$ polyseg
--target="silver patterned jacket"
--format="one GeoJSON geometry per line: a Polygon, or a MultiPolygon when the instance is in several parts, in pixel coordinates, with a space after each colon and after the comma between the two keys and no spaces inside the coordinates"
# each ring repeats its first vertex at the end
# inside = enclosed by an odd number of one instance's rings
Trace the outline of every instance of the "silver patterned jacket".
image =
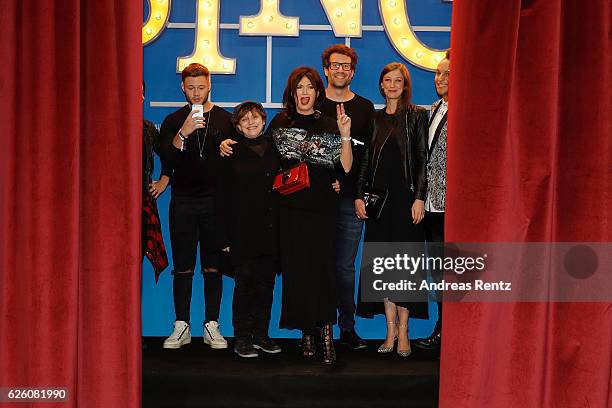
{"type": "MultiPolygon", "coordinates": [[[[428,191],[427,195],[431,205],[438,211],[445,211],[446,181],[446,156],[447,134],[447,112],[440,122],[435,132],[435,134],[428,152],[427,173],[428,187],[428,191]]],[[[442,102],[442,98],[432,104],[431,111],[432,113],[429,122],[430,126],[442,102]]]]}

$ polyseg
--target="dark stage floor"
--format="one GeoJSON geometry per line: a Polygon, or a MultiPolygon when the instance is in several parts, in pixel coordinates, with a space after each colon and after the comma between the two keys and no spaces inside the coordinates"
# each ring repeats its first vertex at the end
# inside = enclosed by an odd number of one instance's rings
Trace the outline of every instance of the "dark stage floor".
{"type": "Polygon", "coordinates": [[[352,351],[336,343],[338,362],[332,366],[323,365],[319,359],[305,360],[299,354],[296,339],[277,341],[283,348],[283,353],[272,355],[261,355],[257,358],[241,358],[233,353],[231,338],[228,350],[212,350],[202,343],[202,338],[193,338],[192,343],[178,350],[162,350],[163,338],[144,338],[146,347],[143,352],[143,407],[320,407],[383,407],[388,408],[411,407],[437,407],[439,378],[439,361],[432,355],[414,350],[412,355],[407,358],[401,358],[395,353],[388,355],[378,355],[376,350],[381,341],[368,341],[368,349],[352,351]]]}

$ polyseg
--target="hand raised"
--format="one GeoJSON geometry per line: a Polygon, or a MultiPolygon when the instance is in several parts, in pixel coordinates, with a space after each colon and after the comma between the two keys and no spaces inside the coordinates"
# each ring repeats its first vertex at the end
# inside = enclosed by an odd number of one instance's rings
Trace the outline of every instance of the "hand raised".
{"type": "Polygon", "coordinates": [[[204,128],[205,124],[205,119],[202,117],[194,117],[194,112],[192,111],[188,115],[180,129],[184,137],[188,137],[191,134],[197,129],[204,128]]]}
{"type": "Polygon", "coordinates": [[[342,137],[350,137],[351,122],[351,118],[347,115],[346,115],[343,103],[336,105],[337,111],[337,122],[338,128],[342,137]]]}

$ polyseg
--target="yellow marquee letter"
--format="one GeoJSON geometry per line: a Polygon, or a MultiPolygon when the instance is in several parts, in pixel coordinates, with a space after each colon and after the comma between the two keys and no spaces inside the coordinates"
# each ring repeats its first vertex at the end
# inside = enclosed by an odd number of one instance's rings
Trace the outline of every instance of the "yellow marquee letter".
{"type": "Polygon", "coordinates": [[[362,0],[320,0],[323,7],[331,24],[336,37],[362,37],[362,0]]]}
{"type": "Polygon", "coordinates": [[[145,46],[156,39],[161,33],[165,29],[168,19],[171,6],[171,0],[148,0],[150,13],[147,21],[142,28],[142,44],[145,46]]]}
{"type": "Polygon", "coordinates": [[[248,16],[240,16],[240,35],[254,35],[277,36],[299,36],[299,17],[288,17],[281,14],[279,8],[279,0],[261,0],[260,12],[256,15],[248,16]]]}
{"type": "Polygon", "coordinates": [[[379,10],[387,34],[395,49],[408,61],[414,65],[432,71],[436,69],[438,64],[444,57],[444,51],[432,49],[426,46],[418,39],[413,31],[406,12],[405,0],[379,0],[379,10]]]}
{"type": "Polygon", "coordinates": [[[235,73],[236,60],[232,58],[226,58],[221,55],[219,49],[219,0],[197,0],[196,29],[196,37],[194,47],[194,51],[189,57],[181,57],[177,59],[177,72],[180,72],[188,65],[195,62],[205,65],[211,73],[220,74],[231,74],[235,73]]]}

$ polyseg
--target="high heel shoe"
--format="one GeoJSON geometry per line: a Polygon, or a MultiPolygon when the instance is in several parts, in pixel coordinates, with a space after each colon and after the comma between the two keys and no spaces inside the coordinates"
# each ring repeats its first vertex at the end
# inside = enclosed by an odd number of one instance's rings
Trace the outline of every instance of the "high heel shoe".
{"type": "Polygon", "coordinates": [[[300,344],[300,346],[302,349],[302,356],[307,357],[311,357],[315,355],[316,351],[315,337],[313,335],[303,334],[300,344]]]}
{"type": "Polygon", "coordinates": [[[321,329],[321,343],[322,359],[323,363],[327,364],[331,364],[335,362],[336,356],[333,341],[333,331],[331,323],[325,323],[321,329]]]}
{"type": "MultiPolygon", "coordinates": [[[[399,346],[399,339],[398,341],[398,345],[397,354],[401,357],[408,357],[411,353],[410,341],[408,338],[408,349],[400,349],[399,346]]],[[[403,325],[404,324],[399,324],[399,329],[404,331],[407,335],[407,331],[408,327],[407,324],[403,325]]]]}
{"type": "MultiPolygon", "coordinates": [[[[395,329],[395,333],[391,347],[386,347],[385,345],[386,341],[380,346],[379,347],[377,351],[382,354],[389,353],[393,351],[394,349],[395,342],[398,338],[397,334],[397,329],[395,329]]],[[[395,322],[393,322],[387,321],[387,326],[388,326],[387,330],[388,332],[395,326],[395,322]]]]}

